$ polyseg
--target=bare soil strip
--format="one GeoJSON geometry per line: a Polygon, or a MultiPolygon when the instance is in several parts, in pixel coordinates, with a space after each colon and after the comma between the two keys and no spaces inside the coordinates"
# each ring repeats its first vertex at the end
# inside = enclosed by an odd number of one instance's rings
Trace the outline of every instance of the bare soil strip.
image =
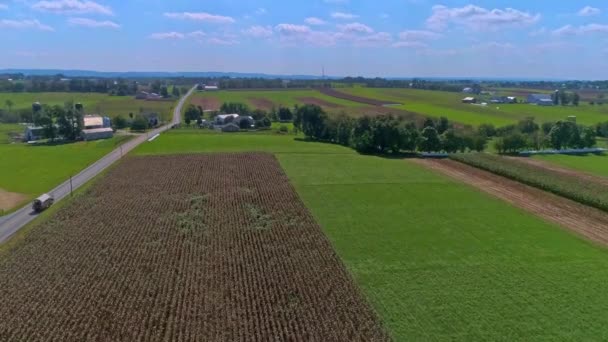
{"type": "Polygon", "coordinates": [[[578,203],[570,200],[479,169],[452,160],[422,159],[411,159],[410,162],[416,163],[470,185],[540,217],[548,221],[553,222],[593,241],[608,245],[608,213],[578,203]]]}
{"type": "Polygon", "coordinates": [[[311,104],[326,108],[337,108],[341,107],[340,105],[326,101],[322,99],[311,97],[299,97],[301,98],[297,98],[297,100],[305,104],[311,104]]]}
{"type": "Polygon", "coordinates": [[[557,165],[541,160],[525,157],[506,157],[507,158],[519,162],[531,165],[539,168],[545,170],[569,176],[576,177],[577,179],[587,181],[593,183],[597,183],[601,184],[608,185],[608,178],[597,176],[592,174],[577,170],[571,169],[557,165]]]}
{"type": "Polygon", "coordinates": [[[268,99],[264,98],[254,97],[247,98],[253,105],[256,109],[266,110],[267,111],[271,110],[275,106],[274,102],[268,99]]]}
{"type": "Polygon", "coordinates": [[[0,188],[0,210],[10,210],[16,207],[24,202],[28,197],[28,196],[20,193],[16,193],[7,191],[0,188]]]}
{"type": "Polygon", "coordinates": [[[111,341],[386,341],[388,337],[374,312],[367,303],[324,234],[302,202],[273,156],[259,153],[140,157],[128,157],[76,201],[63,208],[49,221],[33,230],[22,243],[0,259],[0,341],[83,341],[88,340],[111,341]]]}
{"type": "Polygon", "coordinates": [[[194,96],[191,100],[191,103],[196,106],[200,106],[205,110],[219,110],[220,106],[221,106],[221,102],[218,98],[214,97],[198,97],[194,96]]]}

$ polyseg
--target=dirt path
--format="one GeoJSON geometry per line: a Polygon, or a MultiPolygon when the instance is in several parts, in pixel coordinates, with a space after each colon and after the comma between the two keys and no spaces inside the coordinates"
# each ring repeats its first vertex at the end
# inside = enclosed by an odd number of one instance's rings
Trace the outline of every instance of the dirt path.
{"type": "Polygon", "coordinates": [[[531,158],[523,157],[505,157],[512,160],[530,165],[549,171],[569,176],[572,176],[589,182],[603,184],[608,186],[608,178],[598,176],[582,171],[572,169],[553,164],[549,162],[544,161],[531,158]]]}
{"type": "Polygon", "coordinates": [[[568,229],[593,241],[608,245],[608,213],[578,203],[491,173],[451,160],[411,159],[410,161],[428,168],[470,185],[540,217],[568,229]]]}
{"type": "Polygon", "coordinates": [[[12,209],[16,207],[20,204],[27,199],[28,195],[18,193],[10,192],[4,190],[0,188],[0,210],[8,210],[12,209]]]}

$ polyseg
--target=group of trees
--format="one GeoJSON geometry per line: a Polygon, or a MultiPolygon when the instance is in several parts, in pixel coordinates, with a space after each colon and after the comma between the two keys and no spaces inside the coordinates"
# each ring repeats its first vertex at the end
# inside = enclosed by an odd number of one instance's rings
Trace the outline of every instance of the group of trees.
{"type": "Polygon", "coordinates": [[[578,106],[580,101],[580,96],[578,93],[574,92],[568,92],[563,90],[559,90],[552,93],[551,97],[553,101],[554,105],[559,105],[566,106],[571,104],[575,106],[578,106]]]}
{"type": "Polygon", "coordinates": [[[596,137],[601,127],[589,127],[578,125],[572,121],[567,121],[547,122],[540,125],[535,122],[534,118],[527,118],[519,121],[517,124],[496,128],[487,124],[480,126],[479,130],[489,137],[496,137],[495,142],[495,148],[500,153],[514,153],[526,149],[531,149],[538,150],[546,148],[558,149],[594,147],[596,143],[596,137]]]}
{"type": "Polygon", "coordinates": [[[32,107],[32,116],[34,124],[43,128],[43,135],[50,140],[54,140],[58,137],[62,137],[66,140],[74,141],[80,138],[83,127],[83,123],[84,109],[82,105],[71,102],[67,102],[62,106],[56,105],[52,106],[35,104],[32,107]]]}
{"type": "Polygon", "coordinates": [[[132,80],[118,79],[98,79],[80,78],[68,79],[57,76],[51,77],[36,76],[20,80],[15,80],[11,81],[5,80],[0,81],[0,92],[86,92],[105,93],[120,96],[134,95],[138,89],[138,83],[132,80]]]}
{"type": "Polygon", "coordinates": [[[487,143],[487,137],[472,129],[456,129],[445,117],[438,120],[427,119],[419,128],[415,123],[406,121],[401,118],[390,115],[368,116],[353,118],[343,114],[330,118],[321,107],[314,105],[305,105],[296,109],[294,117],[294,127],[310,139],[335,143],[351,147],[362,153],[394,153],[419,151],[430,152],[453,152],[471,150],[482,151],[487,143]]]}

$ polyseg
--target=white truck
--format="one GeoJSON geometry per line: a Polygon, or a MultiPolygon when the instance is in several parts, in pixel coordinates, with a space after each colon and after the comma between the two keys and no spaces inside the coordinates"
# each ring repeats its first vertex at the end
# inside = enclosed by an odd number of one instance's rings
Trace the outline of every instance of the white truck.
{"type": "Polygon", "coordinates": [[[47,194],[44,194],[34,200],[32,207],[35,212],[41,212],[48,208],[53,204],[54,200],[54,199],[51,195],[47,194]]]}

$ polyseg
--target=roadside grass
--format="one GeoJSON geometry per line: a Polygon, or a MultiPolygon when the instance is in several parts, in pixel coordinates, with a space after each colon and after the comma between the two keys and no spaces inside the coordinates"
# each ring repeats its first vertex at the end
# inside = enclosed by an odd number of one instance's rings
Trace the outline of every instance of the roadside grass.
{"type": "Polygon", "coordinates": [[[497,199],[403,160],[360,155],[339,146],[298,141],[289,136],[267,135],[218,135],[173,131],[138,149],[137,154],[165,153],[260,151],[274,152],[301,197],[320,225],[396,340],[600,340],[608,338],[608,316],[602,314],[608,302],[608,294],[604,290],[608,277],[608,251],[497,199]]]}
{"type": "Polygon", "coordinates": [[[573,115],[577,117],[577,123],[591,125],[604,121],[608,121],[608,105],[602,106],[593,106],[583,102],[578,107],[570,106],[561,106],[547,107],[524,104],[504,104],[483,106],[460,103],[465,94],[459,93],[399,88],[374,88],[354,87],[354,88],[337,89],[342,92],[353,95],[400,103],[400,106],[391,106],[391,108],[402,109],[433,117],[444,116],[453,121],[476,126],[485,123],[489,123],[500,126],[514,123],[526,117],[534,117],[539,123],[551,121],[565,120],[568,116],[573,115]]]}
{"type": "Polygon", "coordinates": [[[160,114],[163,121],[167,121],[171,119],[173,109],[176,104],[175,101],[151,101],[137,100],[132,96],[111,96],[106,94],[96,93],[65,93],[44,92],[40,93],[0,93],[0,105],[4,106],[5,101],[9,99],[13,101],[14,105],[13,109],[31,109],[32,103],[38,101],[43,104],[63,106],[65,102],[72,101],[75,103],[81,102],[84,106],[85,112],[91,114],[101,114],[109,116],[113,118],[119,115],[127,118],[129,113],[137,114],[141,112],[155,112],[160,114]]]}
{"type": "Polygon", "coordinates": [[[599,176],[608,177],[608,155],[604,153],[605,154],[594,154],[574,156],[575,155],[542,155],[534,156],[533,158],[545,161],[576,170],[585,172],[599,176]]]}
{"type": "Polygon", "coordinates": [[[22,143],[16,144],[0,144],[0,188],[9,191],[28,195],[27,202],[39,195],[52,189],[80,171],[131,138],[131,136],[116,136],[111,139],[86,142],[80,142],[52,145],[30,145],[22,143]]]}

